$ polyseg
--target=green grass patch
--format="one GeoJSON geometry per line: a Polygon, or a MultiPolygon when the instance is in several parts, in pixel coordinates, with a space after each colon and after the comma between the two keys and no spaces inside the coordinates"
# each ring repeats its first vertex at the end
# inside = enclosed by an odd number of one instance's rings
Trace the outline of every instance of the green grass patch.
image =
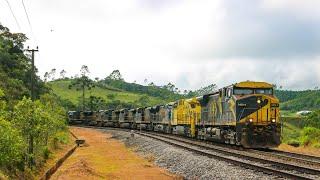
{"type": "MultiPolygon", "coordinates": [[[[131,103],[138,100],[142,97],[147,95],[129,92],[124,91],[116,88],[105,86],[96,86],[95,88],[86,91],[86,97],[93,96],[99,97],[103,98],[106,102],[110,102],[113,100],[118,100],[122,102],[131,103]],[[109,98],[112,97],[112,99],[109,98]]],[[[79,99],[82,95],[82,91],[77,91],[75,88],[69,89],[69,84],[71,84],[71,80],[58,80],[60,81],[56,81],[50,82],[50,85],[53,90],[53,92],[62,98],[62,99],[66,99],[70,101],[74,104],[78,104],[79,103],[79,99]]],[[[148,96],[150,101],[150,104],[154,105],[159,104],[166,103],[166,101],[160,98],[156,97],[148,96]]]]}
{"type": "Polygon", "coordinates": [[[320,148],[320,129],[313,127],[307,127],[306,125],[306,121],[304,118],[298,117],[283,117],[282,120],[283,124],[282,129],[282,143],[283,143],[294,146],[309,146],[317,148],[320,148]]]}

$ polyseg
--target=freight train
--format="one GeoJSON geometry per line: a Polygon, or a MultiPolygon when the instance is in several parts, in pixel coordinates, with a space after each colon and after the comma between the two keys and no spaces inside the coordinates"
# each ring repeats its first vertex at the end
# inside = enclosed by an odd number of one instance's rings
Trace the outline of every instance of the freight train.
{"type": "Polygon", "coordinates": [[[188,99],[181,99],[167,104],[150,107],[142,107],[134,109],[107,110],[103,110],[96,112],[84,112],[72,111],[68,112],[70,124],[81,123],[87,125],[92,125],[110,127],[115,127],[153,131],[174,134],[207,141],[215,141],[242,146],[246,148],[271,148],[280,145],[281,127],[280,120],[279,101],[274,95],[273,85],[265,82],[260,82],[246,81],[233,84],[206,95],[201,96],[188,99]]]}

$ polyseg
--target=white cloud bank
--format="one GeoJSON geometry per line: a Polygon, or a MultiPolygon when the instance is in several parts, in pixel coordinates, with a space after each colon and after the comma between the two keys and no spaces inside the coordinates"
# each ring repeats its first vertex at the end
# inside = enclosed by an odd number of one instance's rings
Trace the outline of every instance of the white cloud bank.
{"type": "MultiPolygon", "coordinates": [[[[320,8],[320,1],[281,0],[239,1],[206,0],[198,1],[168,0],[62,0],[25,0],[29,11],[36,39],[31,35],[21,4],[20,0],[12,0],[11,3],[24,32],[31,38],[29,45],[39,45],[40,51],[37,55],[36,62],[41,74],[53,68],[64,69],[71,75],[77,73],[83,64],[89,65],[93,77],[105,78],[113,69],[119,69],[123,74],[126,80],[132,82],[136,80],[141,83],[146,78],[153,81],[157,84],[164,84],[172,82],[182,89],[196,89],[214,82],[221,86],[244,80],[259,80],[279,84],[286,88],[297,89],[313,88],[320,85],[320,8]]],[[[14,31],[19,31],[4,1],[0,1],[0,22],[14,31]]]]}

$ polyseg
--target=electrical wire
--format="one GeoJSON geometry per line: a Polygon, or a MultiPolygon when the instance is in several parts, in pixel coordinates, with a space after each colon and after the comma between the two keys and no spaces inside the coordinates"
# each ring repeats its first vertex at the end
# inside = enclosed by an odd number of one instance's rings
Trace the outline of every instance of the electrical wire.
{"type": "Polygon", "coordinates": [[[25,0],[21,0],[25,13],[30,27],[32,31],[32,29],[31,22],[27,11],[26,8],[24,1],[25,0]]]}
{"type": "Polygon", "coordinates": [[[14,18],[16,23],[19,30],[20,31],[21,31],[21,27],[17,19],[11,6],[8,0],[4,0],[6,1],[9,8],[13,17],[14,18]]]}
{"type": "Polygon", "coordinates": [[[24,0],[21,0],[25,13],[27,18],[30,29],[33,37],[36,42],[37,40],[37,39],[33,31],[33,30],[29,16],[27,9],[25,5],[24,0]]]}

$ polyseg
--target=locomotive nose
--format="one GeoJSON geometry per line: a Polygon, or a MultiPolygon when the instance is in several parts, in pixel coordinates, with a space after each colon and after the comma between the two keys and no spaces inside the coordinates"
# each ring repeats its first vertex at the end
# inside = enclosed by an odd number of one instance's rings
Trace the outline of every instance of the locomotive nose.
{"type": "Polygon", "coordinates": [[[268,97],[264,96],[253,95],[248,97],[242,98],[237,100],[237,120],[239,121],[243,121],[247,122],[252,123],[259,121],[259,122],[264,121],[265,121],[269,118],[265,116],[265,113],[269,110],[265,108],[269,105],[270,100],[268,97]]]}

